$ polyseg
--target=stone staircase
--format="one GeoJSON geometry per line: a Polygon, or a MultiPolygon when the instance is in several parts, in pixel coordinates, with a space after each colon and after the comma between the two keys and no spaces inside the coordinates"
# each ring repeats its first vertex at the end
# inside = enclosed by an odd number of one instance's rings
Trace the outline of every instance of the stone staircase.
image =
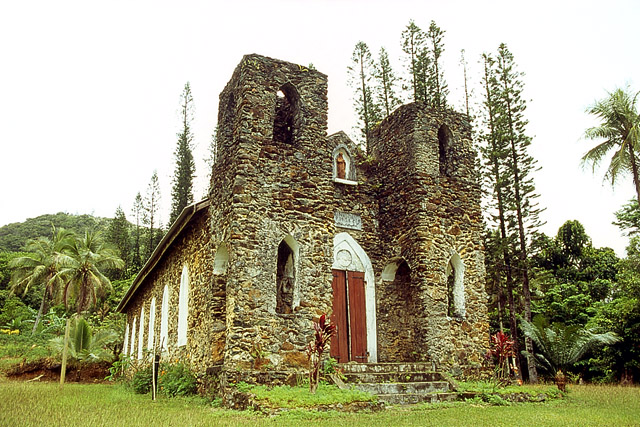
{"type": "Polygon", "coordinates": [[[389,404],[413,404],[423,402],[433,402],[457,399],[458,395],[452,389],[451,385],[440,373],[431,371],[431,364],[415,362],[397,363],[357,363],[352,362],[338,365],[342,371],[344,383],[348,388],[352,385],[358,389],[378,396],[379,401],[389,404]]]}

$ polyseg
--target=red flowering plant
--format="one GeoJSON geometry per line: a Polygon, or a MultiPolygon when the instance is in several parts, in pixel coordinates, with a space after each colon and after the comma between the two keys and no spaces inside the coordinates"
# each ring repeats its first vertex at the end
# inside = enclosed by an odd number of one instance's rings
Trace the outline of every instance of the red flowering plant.
{"type": "Polygon", "coordinates": [[[491,337],[491,348],[489,351],[489,356],[493,358],[495,363],[495,374],[497,381],[501,384],[506,384],[509,380],[511,371],[509,362],[509,358],[515,356],[514,349],[513,350],[514,341],[501,331],[500,331],[491,337]]]}
{"type": "Polygon", "coordinates": [[[336,326],[327,321],[326,314],[322,314],[318,321],[314,321],[313,324],[315,332],[315,339],[307,345],[306,351],[309,362],[309,374],[310,392],[315,393],[319,383],[319,375],[322,356],[331,338],[336,330],[336,326]]]}

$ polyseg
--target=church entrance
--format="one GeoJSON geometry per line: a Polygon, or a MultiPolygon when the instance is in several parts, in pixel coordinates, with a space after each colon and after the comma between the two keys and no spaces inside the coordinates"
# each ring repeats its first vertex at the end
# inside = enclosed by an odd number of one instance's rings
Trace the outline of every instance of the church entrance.
{"type": "Polygon", "coordinates": [[[340,363],[352,361],[363,363],[368,362],[367,341],[365,284],[363,272],[339,270],[334,269],[332,285],[333,291],[333,300],[331,321],[338,329],[332,338],[330,355],[340,363]]]}

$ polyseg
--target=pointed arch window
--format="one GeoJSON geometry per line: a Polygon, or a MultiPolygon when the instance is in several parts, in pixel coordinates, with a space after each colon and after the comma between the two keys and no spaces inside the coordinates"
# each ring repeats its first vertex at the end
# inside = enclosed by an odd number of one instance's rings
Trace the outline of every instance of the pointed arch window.
{"type": "Polygon", "coordinates": [[[161,310],[160,339],[160,345],[161,349],[167,349],[168,345],[168,329],[169,307],[169,300],[168,285],[164,286],[162,301],[161,310]]]}
{"type": "Polygon", "coordinates": [[[145,321],[144,310],[144,306],[142,306],[141,308],[140,319],[139,330],[138,345],[137,356],[138,360],[143,358],[144,338],[144,325],[145,321]]]}
{"type": "Polygon", "coordinates": [[[133,356],[135,349],[134,351],[136,339],[136,333],[137,317],[134,317],[134,318],[131,330],[131,339],[129,349],[129,356],[133,356]]]}
{"type": "Polygon", "coordinates": [[[300,97],[296,88],[290,83],[286,83],[277,91],[276,96],[274,121],[273,132],[273,140],[290,144],[296,141],[301,125],[300,102],[300,97]]]}
{"type": "Polygon", "coordinates": [[[178,335],[177,346],[183,346],[187,344],[187,324],[188,316],[189,282],[189,278],[187,266],[184,264],[182,271],[180,285],[178,314],[178,335]]]}
{"type": "Polygon", "coordinates": [[[129,324],[127,323],[126,325],[124,341],[123,346],[123,350],[122,354],[127,355],[130,353],[128,352],[129,346],[129,324]]]}
{"type": "Polygon", "coordinates": [[[276,270],[276,312],[282,314],[289,314],[293,312],[295,302],[296,280],[296,264],[299,251],[299,244],[290,236],[287,237],[281,241],[278,247],[276,270]]]}
{"type": "Polygon", "coordinates": [[[149,313],[148,337],[147,345],[147,349],[152,349],[155,347],[154,342],[155,314],[156,310],[156,299],[157,298],[153,297],[150,304],[149,313]]]}
{"type": "Polygon", "coordinates": [[[452,139],[452,135],[450,130],[446,125],[442,125],[438,131],[439,153],[439,169],[440,175],[445,176],[450,176],[452,169],[450,154],[450,151],[452,139]]]}
{"type": "Polygon", "coordinates": [[[448,309],[447,316],[454,318],[464,318],[466,313],[465,308],[464,272],[464,265],[458,254],[454,253],[451,257],[447,265],[446,271],[447,281],[448,309]]]}
{"type": "Polygon", "coordinates": [[[227,271],[229,258],[228,252],[226,247],[224,243],[221,243],[216,251],[214,262],[214,268],[213,275],[225,275],[227,271]]]}

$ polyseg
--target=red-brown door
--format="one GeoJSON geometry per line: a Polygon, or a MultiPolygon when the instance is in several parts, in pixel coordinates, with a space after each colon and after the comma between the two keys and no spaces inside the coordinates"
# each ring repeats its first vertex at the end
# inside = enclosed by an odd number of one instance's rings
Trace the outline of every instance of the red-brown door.
{"type": "Polygon", "coordinates": [[[330,356],[336,359],[340,363],[345,363],[349,361],[348,340],[348,332],[346,286],[346,271],[333,270],[333,280],[332,284],[333,292],[333,298],[331,323],[336,326],[336,332],[331,339],[330,356]]]}
{"type": "Polygon", "coordinates": [[[364,273],[360,272],[333,270],[333,310],[331,318],[333,324],[337,326],[337,332],[332,338],[330,355],[340,363],[345,363],[349,361],[367,362],[366,322],[364,278],[364,273]]]}
{"type": "Polygon", "coordinates": [[[364,273],[360,272],[354,272],[348,271],[348,278],[349,307],[350,331],[350,339],[351,347],[350,360],[354,360],[362,363],[367,362],[366,321],[365,300],[364,273]]]}

